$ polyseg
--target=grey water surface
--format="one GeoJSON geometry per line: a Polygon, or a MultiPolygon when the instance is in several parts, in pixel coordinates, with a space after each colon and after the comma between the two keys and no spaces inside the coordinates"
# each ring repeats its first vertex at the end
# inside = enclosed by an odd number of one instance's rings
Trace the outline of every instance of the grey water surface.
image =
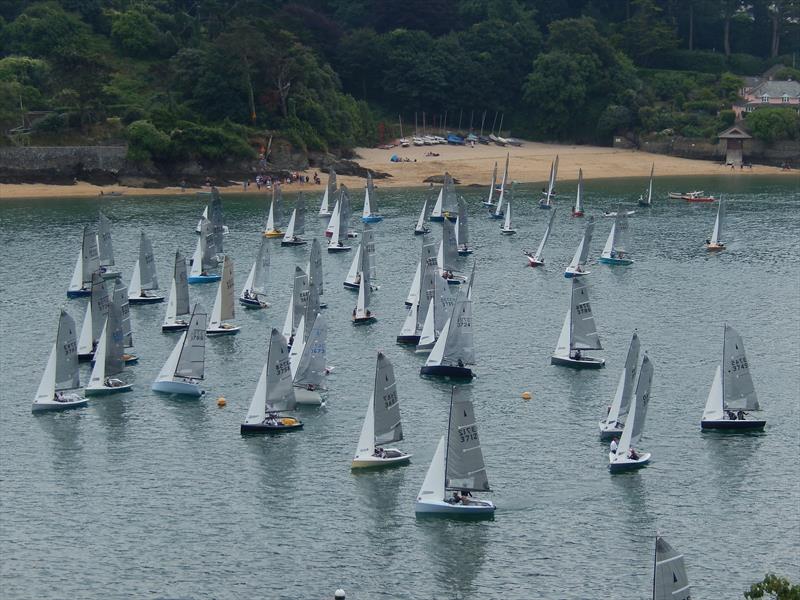
{"type": "MultiPolygon", "coordinates": [[[[239,336],[207,340],[205,396],[196,401],[154,395],[149,388],[178,337],[159,330],[166,304],[131,307],[137,363],[123,374],[135,384],[133,393],[91,399],[88,408],[33,417],[29,408],[54,339],[60,305],[81,323],[86,300],[65,298],[84,225],[94,223],[100,206],[110,218],[117,262],[129,281],[141,229],[152,239],[163,291],[167,294],[175,249],[191,257],[202,204],[195,196],[2,201],[0,208],[3,259],[0,263],[0,596],[7,598],[330,598],[338,586],[352,599],[429,598],[529,599],[646,598],[651,594],[654,536],[658,529],[685,557],[693,599],[742,598],[742,591],[771,571],[800,581],[800,409],[800,217],[800,182],[795,178],[732,177],[657,180],[653,209],[633,206],[647,180],[586,181],[585,210],[597,218],[590,265],[590,294],[607,368],[580,372],[548,365],[568,306],[570,283],[562,274],[578,244],[585,221],[569,217],[575,183],[562,183],[544,269],[528,269],[521,249],[536,249],[550,213],[536,207],[539,186],[520,186],[513,208],[518,236],[504,237],[481,205],[485,188],[459,188],[469,206],[475,255],[460,259],[466,272],[477,261],[473,308],[478,376],[468,387],[474,403],[496,512],[494,521],[415,520],[413,503],[448,417],[449,385],[419,378],[423,357],[395,344],[421,242],[411,234],[426,190],[376,189],[385,220],[375,226],[380,289],[372,297],[377,324],[355,328],[349,320],[357,295],[341,287],[353,254],[323,255],[329,363],[334,366],[326,408],[298,411],[306,428],[283,436],[242,438],[238,433],[266,356],[269,329],[283,326],[295,265],[306,266],[308,249],[272,247],[271,308],[256,313],[236,308],[239,336]],[[656,368],[642,449],[653,454],[652,466],[635,473],[611,476],[607,470],[607,446],[598,439],[597,424],[610,404],[634,327],[656,368]],[[721,349],[724,321],[742,334],[767,427],[758,435],[701,434],[699,422],[721,349]],[[369,397],[378,349],[394,363],[406,439],[400,446],[414,455],[409,467],[355,475],[349,470],[369,397]],[[630,218],[632,267],[595,264],[613,222],[601,214],[620,205],[638,211],[630,218]],[[726,252],[710,256],[702,246],[712,229],[717,205],[666,200],[667,191],[703,189],[727,199],[726,252]]],[[[237,294],[257,251],[266,197],[222,190],[227,222],[226,250],[234,259],[237,294]]],[[[321,185],[309,193],[307,237],[322,235],[326,222],[316,216],[321,185]]],[[[211,310],[216,286],[191,285],[190,297],[211,310]]],[[[352,191],[357,215],[364,191],[352,191]]]]}

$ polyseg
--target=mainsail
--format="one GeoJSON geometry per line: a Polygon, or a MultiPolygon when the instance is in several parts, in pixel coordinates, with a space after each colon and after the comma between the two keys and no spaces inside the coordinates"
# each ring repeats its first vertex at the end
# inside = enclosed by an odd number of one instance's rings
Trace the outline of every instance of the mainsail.
{"type": "Polygon", "coordinates": [[[684,562],[683,555],[674,550],[662,537],[657,536],[655,547],[653,593],[653,600],[691,600],[690,588],[684,562]]]}
{"type": "Polygon", "coordinates": [[[383,353],[378,352],[373,394],[374,408],[374,435],[376,444],[384,444],[403,440],[403,435],[398,397],[396,391],[396,384],[393,366],[383,353]]]}
{"type": "Polygon", "coordinates": [[[724,330],[724,336],[722,370],[723,409],[728,410],[761,410],[751,376],[742,338],[733,328],[726,324],[724,330]]]}
{"type": "Polygon", "coordinates": [[[570,329],[570,350],[597,350],[602,349],[588,296],[588,285],[580,278],[572,278],[570,329]]]}
{"type": "Polygon", "coordinates": [[[54,349],[56,357],[55,370],[55,390],[75,389],[80,386],[76,329],[74,319],[61,308],[56,343],[54,349]]]}
{"type": "Polygon", "coordinates": [[[184,336],[181,350],[174,374],[177,377],[195,380],[202,380],[204,376],[204,364],[206,329],[206,314],[199,305],[195,303],[189,323],[188,330],[182,335],[184,336]]]}
{"type": "Polygon", "coordinates": [[[643,433],[647,410],[649,404],[650,392],[653,375],[653,366],[646,352],[645,353],[640,370],[633,402],[616,452],[617,456],[625,456],[629,448],[637,446],[643,433]]]}
{"type": "Polygon", "coordinates": [[[489,492],[490,490],[480,443],[473,405],[471,401],[464,397],[466,393],[462,387],[453,386],[452,391],[448,432],[445,477],[445,488],[452,490],[489,492]]]}
{"type": "Polygon", "coordinates": [[[99,254],[99,264],[103,266],[111,266],[115,264],[112,239],[111,234],[111,221],[101,212],[99,212],[98,219],[98,230],[97,235],[99,254]]]}

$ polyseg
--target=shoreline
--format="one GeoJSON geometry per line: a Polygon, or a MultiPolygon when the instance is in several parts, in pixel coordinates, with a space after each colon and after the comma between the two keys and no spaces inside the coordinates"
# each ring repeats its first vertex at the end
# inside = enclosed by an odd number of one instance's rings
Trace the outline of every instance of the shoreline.
{"type": "MultiPolygon", "coordinates": [[[[524,142],[522,147],[476,146],[454,146],[444,145],[386,149],[374,148],[357,148],[355,161],[363,167],[392,175],[386,178],[375,179],[376,186],[386,188],[424,187],[426,178],[448,172],[463,186],[473,185],[488,186],[491,180],[494,163],[498,162],[498,183],[502,176],[505,159],[509,154],[509,178],[520,183],[545,183],[548,177],[551,161],[559,154],[559,181],[575,181],[580,167],[585,181],[608,179],[636,178],[647,179],[651,165],[655,164],[655,177],[733,175],[775,175],[800,177],[797,170],[785,171],[778,167],[760,165],[734,170],[717,162],[689,159],[618,148],[524,142]],[[408,162],[393,162],[389,160],[394,153],[408,162]]],[[[72,185],[28,184],[0,184],[0,199],[63,198],[121,196],[185,195],[208,190],[208,187],[187,187],[184,192],[178,185],[155,188],[126,187],[117,184],[102,186],[79,181],[72,185]]],[[[293,183],[284,185],[284,193],[305,191],[322,193],[328,176],[318,169],[311,168],[300,173],[313,179],[314,172],[319,173],[323,183],[293,183]]],[[[220,190],[240,194],[267,194],[267,189],[258,189],[252,181],[246,193],[240,185],[220,186],[220,190]]],[[[338,181],[355,190],[362,188],[366,179],[352,176],[337,176],[338,181]]]]}

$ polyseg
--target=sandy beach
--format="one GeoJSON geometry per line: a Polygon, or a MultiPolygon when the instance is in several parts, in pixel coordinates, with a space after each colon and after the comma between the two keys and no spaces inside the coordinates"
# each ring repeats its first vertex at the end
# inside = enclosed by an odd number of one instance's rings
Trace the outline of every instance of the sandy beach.
{"type": "MultiPolygon", "coordinates": [[[[560,157],[558,179],[564,181],[577,179],[578,169],[582,167],[585,180],[628,177],[647,177],[654,162],[656,176],[733,175],[731,168],[711,161],[692,160],[632,150],[603,147],[547,144],[525,141],[521,147],[501,147],[493,145],[459,146],[444,145],[388,149],[358,148],[356,161],[363,167],[390,174],[389,178],[375,182],[381,187],[404,187],[423,186],[426,178],[449,172],[463,185],[488,185],[496,161],[501,178],[506,154],[510,155],[510,178],[523,183],[545,182],[548,176],[550,164],[557,153],[560,157]],[[394,154],[410,162],[391,162],[390,157],[394,154]]],[[[21,184],[0,184],[0,198],[7,199],[15,198],[97,196],[104,194],[127,195],[163,195],[195,193],[201,188],[188,188],[184,191],[178,186],[145,189],[115,185],[99,186],[80,181],[73,185],[21,184]]],[[[766,174],[798,177],[798,171],[783,171],[777,167],[755,165],[751,168],[735,169],[735,176],[766,174]]],[[[338,176],[339,181],[354,189],[362,187],[365,180],[357,177],[338,176]]],[[[285,187],[284,192],[322,189],[319,185],[294,183],[285,187]]],[[[247,193],[264,193],[251,184],[247,193]]],[[[224,189],[244,193],[241,185],[224,189]]],[[[314,168],[305,172],[313,181],[314,168]]],[[[321,173],[323,185],[327,177],[321,173]]]]}

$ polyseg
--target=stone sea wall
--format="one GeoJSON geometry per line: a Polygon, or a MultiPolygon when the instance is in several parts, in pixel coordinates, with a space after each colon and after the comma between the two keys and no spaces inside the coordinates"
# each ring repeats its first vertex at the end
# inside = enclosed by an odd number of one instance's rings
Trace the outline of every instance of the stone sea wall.
{"type": "MultiPolygon", "coordinates": [[[[665,137],[647,139],[643,138],[639,140],[638,146],[640,150],[685,158],[721,162],[725,162],[726,144],[723,140],[713,143],[701,138],[665,137]]],[[[743,150],[744,162],[780,166],[787,162],[795,168],[800,166],[800,141],[782,141],[768,144],[759,140],[744,140],[743,150]]],[[[614,146],[623,147],[631,147],[630,140],[624,139],[616,140],[614,146]]]]}

